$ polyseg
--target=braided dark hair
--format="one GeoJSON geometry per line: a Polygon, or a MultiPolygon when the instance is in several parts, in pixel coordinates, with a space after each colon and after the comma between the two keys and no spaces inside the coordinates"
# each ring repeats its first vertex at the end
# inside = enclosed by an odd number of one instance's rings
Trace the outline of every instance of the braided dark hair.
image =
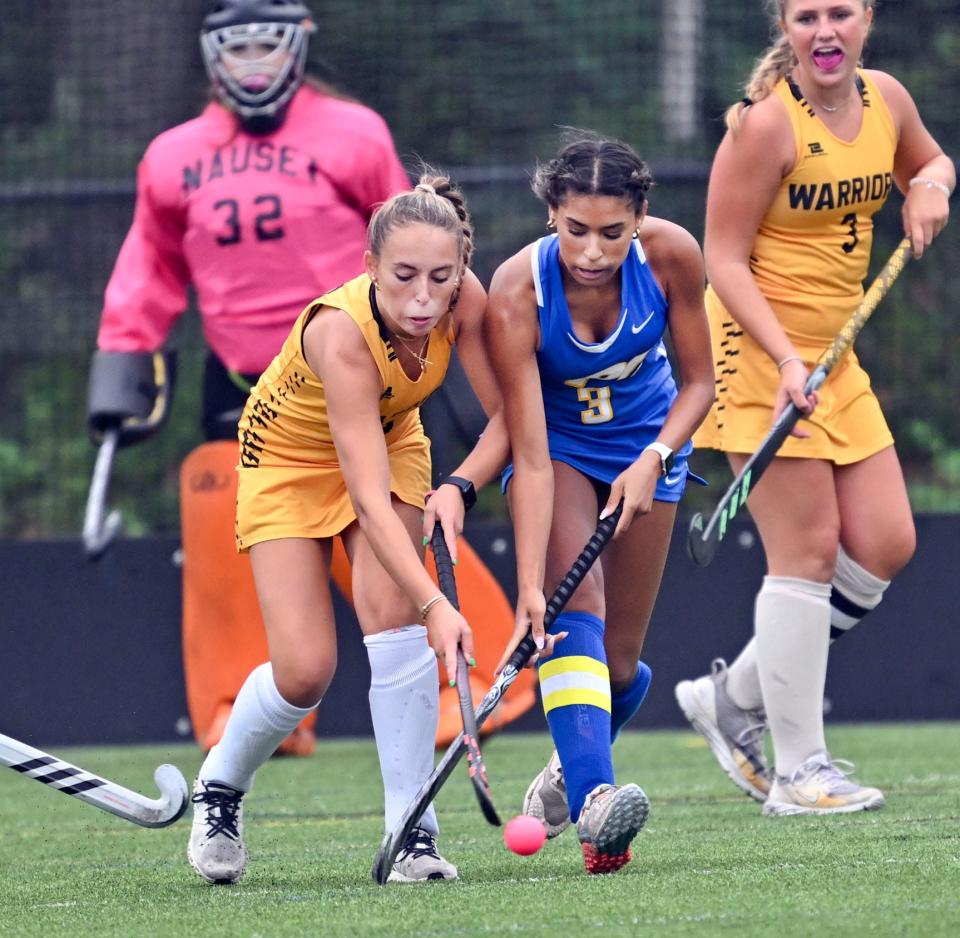
{"type": "Polygon", "coordinates": [[[636,214],[640,214],[646,203],[646,194],[653,184],[653,178],[647,165],[627,143],[575,128],[567,128],[564,133],[562,146],[554,158],[537,166],[532,182],[532,188],[536,195],[552,209],[557,209],[569,194],[620,196],[630,202],[636,214]]]}

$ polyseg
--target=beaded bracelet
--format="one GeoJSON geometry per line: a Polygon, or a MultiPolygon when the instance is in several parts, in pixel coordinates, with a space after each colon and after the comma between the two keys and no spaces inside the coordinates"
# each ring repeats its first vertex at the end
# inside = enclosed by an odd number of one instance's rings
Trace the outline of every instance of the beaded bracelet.
{"type": "Polygon", "coordinates": [[[797,355],[794,355],[786,357],[777,364],[778,371],[782,372],[782,368],[788,363],[793,361],[797,361],[802,362],[802,358],[797,355]]]}
{"type": "Polygon", "coordinates": [[[940,191],[949,199],[952,193],[949,187],[945,184],[939,181],[930,178],[917,176],[911,179],[908,184],[911,189],[913,186],[921,184],[928,188],[936,189],[940,191]]]}
{"type": "Polygon", "coordinates": [[[442,601],[446,598],[443,593],[438,593],[423,604],[419,610],[419,614],[422,621],[425,621],[430,610],[438,603],[442,601]]]}

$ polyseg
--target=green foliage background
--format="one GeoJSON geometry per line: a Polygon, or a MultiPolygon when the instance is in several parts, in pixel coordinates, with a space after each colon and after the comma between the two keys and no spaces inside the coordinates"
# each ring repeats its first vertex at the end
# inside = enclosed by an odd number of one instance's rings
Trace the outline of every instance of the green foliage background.
{"type": "MultiPolygon", "coordinates": [[[[195,37],[208,0],[169,0],[159,5],[130,0],[6,0],[0,65],[0,324],[0,537],[76,535],[95,453],[85,432],[86,380],[104,286],[131,217],[134,170],[146,143],[161,130],[198,113],[207,93],[195,37]]],[[[470,3],[316,0],[319,31],[311,44],[315,72],[383,113],[410,168],[421,158],[453,171],[470,197],[478,235],[477,273],[486,280],[497,263],[542,231],[543,212],[526,185],[532,164],[553,152],[559,124],[587,127],[630,140],[650,162],[658,181],[650,207],[701,235],[706,172],[722,131],[722,117],[766,43],[770,28],[761,0],[702,0],[697,35],[699,90],[696,134],[681,140],[669,132],[673,101],[661,88],[677,66],[663,51],[664,18],[672,0],[474,0],[470,3]]],[[[960,252],[960,228],[948,228],[924,262],[910,267],[858,344],[897,437],[917,511],[960,511],[960,424],[954,416],[960,342],[951,273],[960,252]]],[[[948,153],[960,153],[955,104],[960,85],[960,10],[954,0],[886,0],[879,4],[865,64],[892,72],[910,89],[929,128],[948,153]]],[[[190,312],[170,340],[180,351],[180,374],[171,420],[160,435],[119,455],[112,492],[133,534],[177,529],[177,473],[180,460],[200,441],[199,378],[203,347],[196,316],[190,312]]],[[[875,257],[877,267],[899,239],[899,197],[894,196],[879,219],[875,257]]],[[[686,510],[712,503],[729,476],[713,454],[698,454],[698,467],[716,483],[711,491],[693,493],[686,510]]],[[[488,511],[500,510],[498,498],[481,502],[488,511]]]]}

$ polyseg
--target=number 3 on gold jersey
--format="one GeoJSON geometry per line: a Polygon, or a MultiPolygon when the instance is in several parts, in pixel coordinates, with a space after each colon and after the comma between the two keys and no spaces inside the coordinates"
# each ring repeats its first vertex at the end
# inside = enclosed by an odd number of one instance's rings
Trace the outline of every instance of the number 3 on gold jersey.
{"type": "Polygon", "coordinates": [[[599,387],[583,387],[577,388],[578,400],[587,404],[587,409],[580,411],[581,422],[585,424],[595,424],[607,422],[613,419],[613,410],[611,402],[611,394],[609,385],[599,387]]]}
{"type": "Polygon", "coordinates": [[[842,224],[849,226],[850,240],[843,243],[841,246],[844,252],[848,254],[852,252],[859,242],[858,227],[858,217],[856,213],[849,213],[843,217],[842,224]]]}

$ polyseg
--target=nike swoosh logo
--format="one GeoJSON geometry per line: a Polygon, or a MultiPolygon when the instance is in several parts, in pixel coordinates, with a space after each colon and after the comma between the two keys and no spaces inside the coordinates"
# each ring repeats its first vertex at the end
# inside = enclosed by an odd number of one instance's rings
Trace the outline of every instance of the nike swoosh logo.
{"type": "Polygon", "coordinates": [[[679,483],[685,476],[685,472],[683,469],[677,470],[675,469],[663,479],[666,486],[671,487],[679,483]]]}
{"type": "Polygon", "coordinates": [[[649,323],[655,314],[655,311],[652,311],[644,321],[639,325],[631,326],[631,331],[633,334],[637,334],[642,331],[645,326],[649,323]]]}

